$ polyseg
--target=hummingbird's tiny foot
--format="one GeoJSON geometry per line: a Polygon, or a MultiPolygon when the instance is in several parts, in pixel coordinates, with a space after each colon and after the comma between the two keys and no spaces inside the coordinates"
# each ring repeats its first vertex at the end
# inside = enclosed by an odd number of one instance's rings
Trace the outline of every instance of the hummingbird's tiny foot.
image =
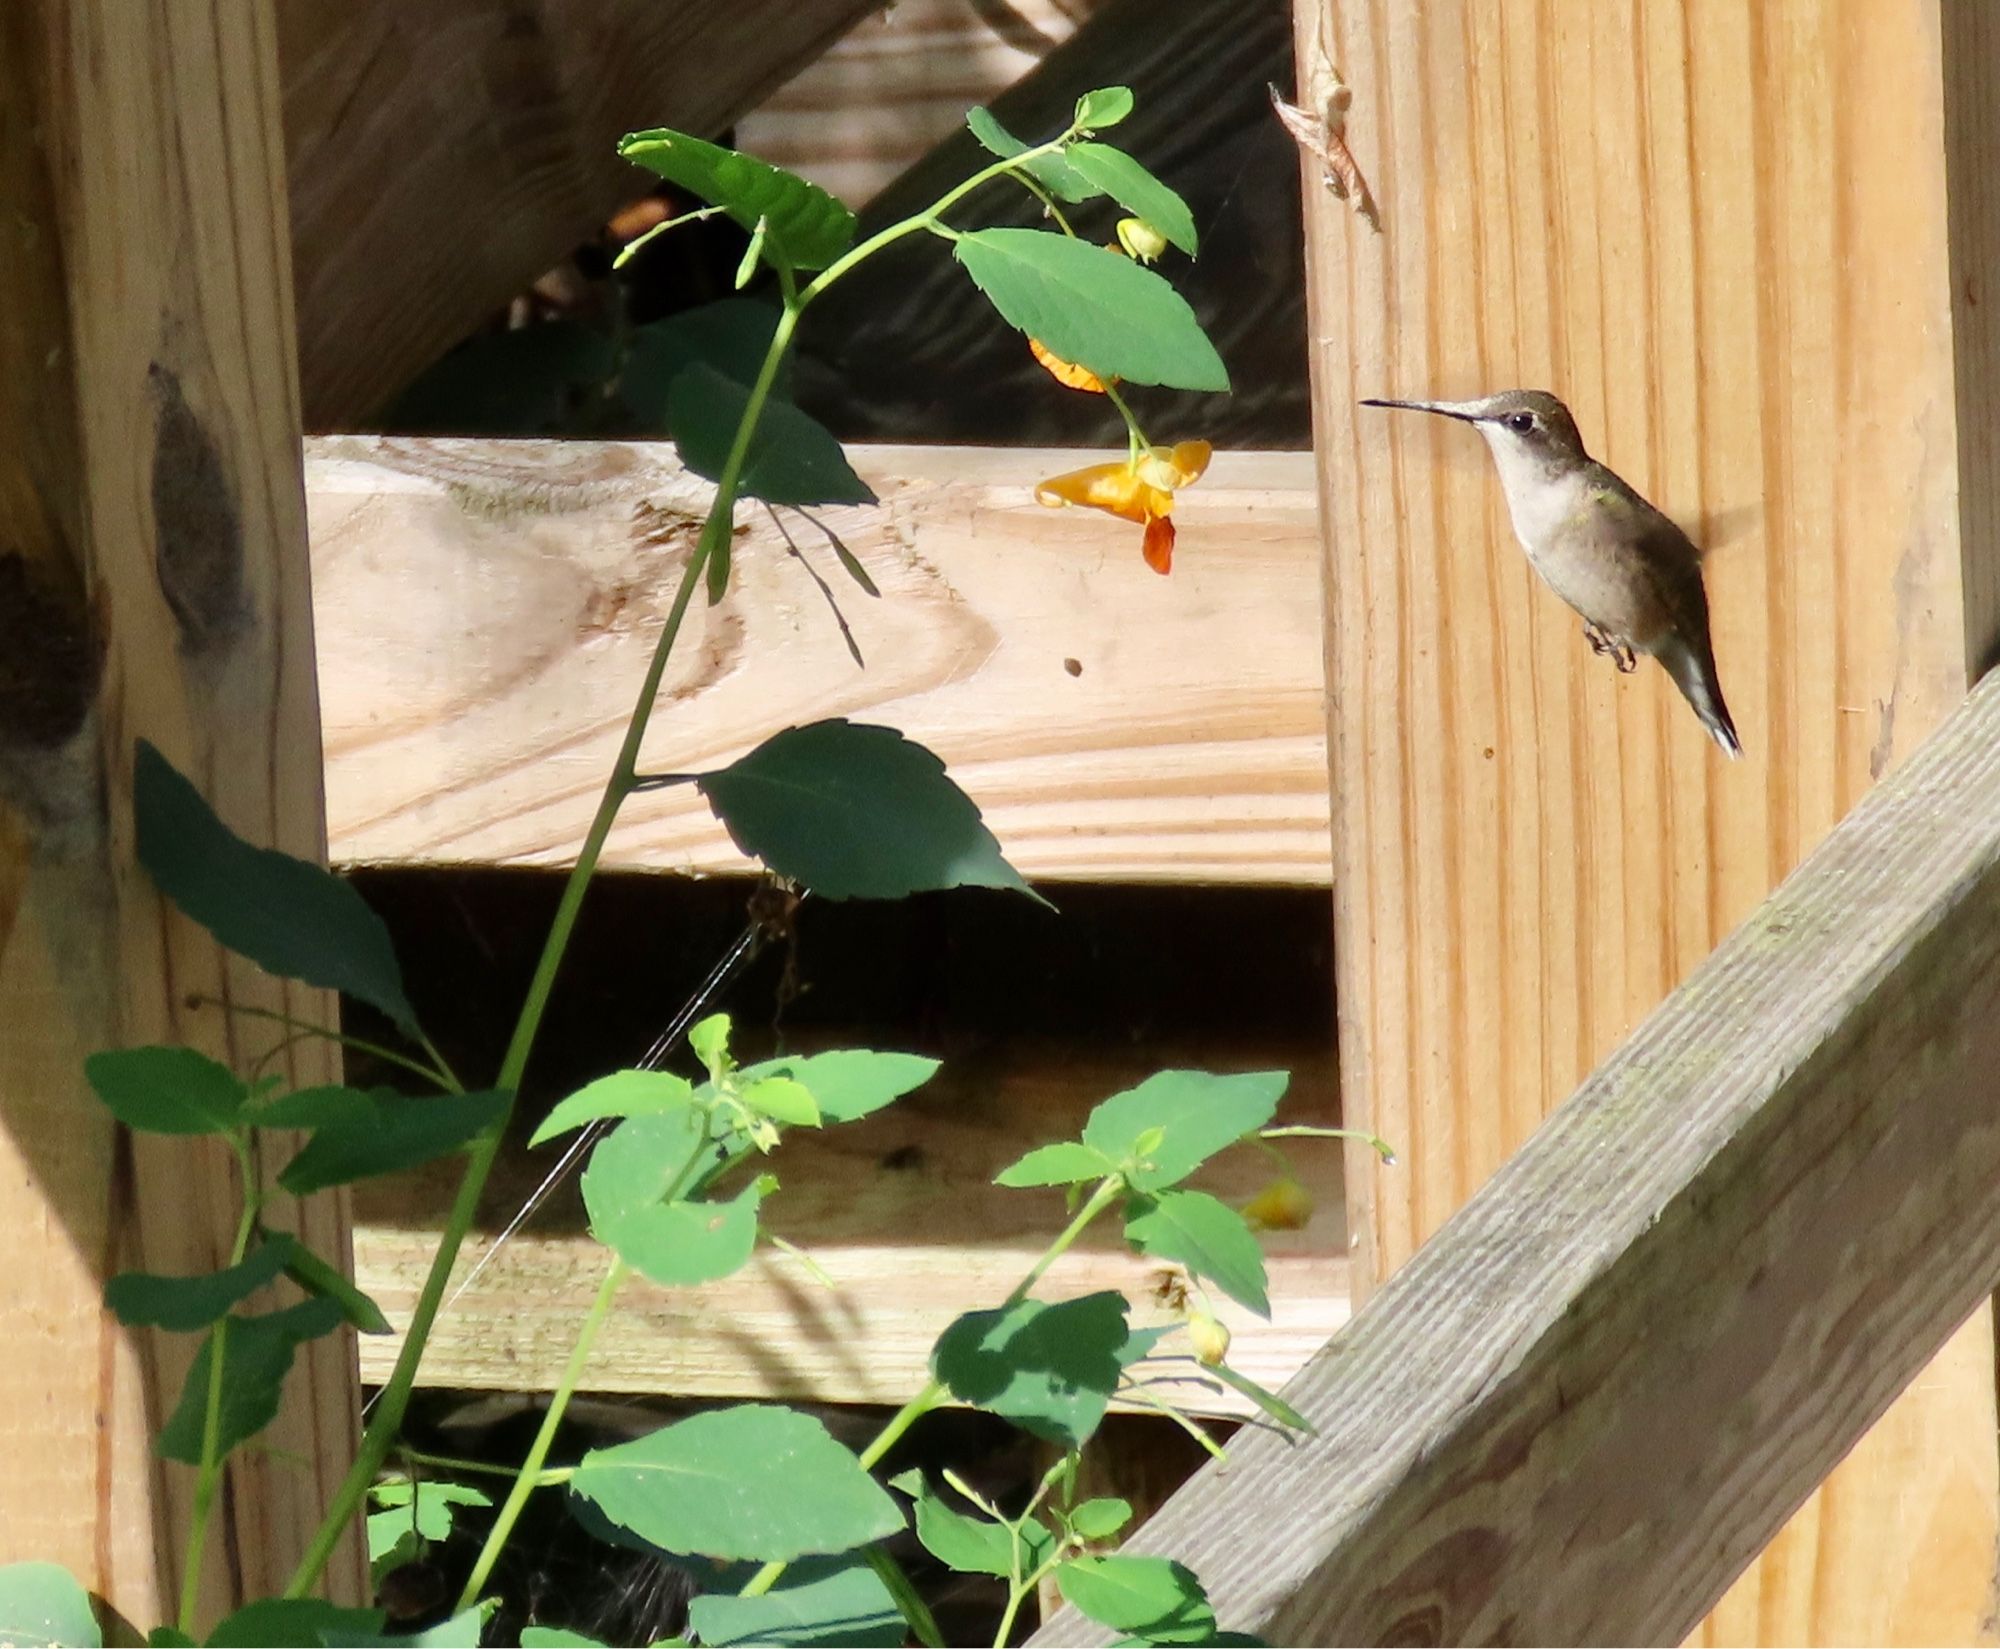
{"type": "Polygon", "coordinates": [[[1586,621],[1583,628],[1585,637],[1595,655],[1610,656],[1620,673],[1631,673],[1636,667],[1636,657],[1629,645],[1614,637],[1594,622],[1586,621]]]}

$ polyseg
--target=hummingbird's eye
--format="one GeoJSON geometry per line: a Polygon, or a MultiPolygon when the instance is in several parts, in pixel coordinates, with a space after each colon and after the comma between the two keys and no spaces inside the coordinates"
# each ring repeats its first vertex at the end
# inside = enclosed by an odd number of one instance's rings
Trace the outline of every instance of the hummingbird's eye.
{"type": "Polygon", "coordinates": [[[1534,429],[1536,422],[1534,415],[1527,411],[1518,411],[1507,416],[1505,423],[1508,428],[1517,434],[1526,434],[1534,429]]]}

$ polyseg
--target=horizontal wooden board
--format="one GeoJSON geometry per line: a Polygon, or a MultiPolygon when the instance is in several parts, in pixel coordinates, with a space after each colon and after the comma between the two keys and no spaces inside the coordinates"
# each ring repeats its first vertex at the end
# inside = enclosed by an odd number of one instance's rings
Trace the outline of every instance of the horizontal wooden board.
{"type": "MultiPolygon", "coordinates": [[[[623,1289],[583,1380],[587,1390],[899,1404],[922,1386],[936,1336],[963,1311],[999,1304],[1065,1219],[1061,1192],[1000,1190],[991,1176],[1031,1146],[1075,1135],[1091,1105],[1152,1071],[1158,1059],[1047,1043],[1013,1047],[1007,1058],[950,1062],[924,1093],[870,1119],[817,1136],[796,1133],[771,1160],[782,1185],[766,1205],[768,1228],[808,1250],[833,1287],[778,1250],[762,1250],[746,1271],[720,1284],[671,1291],[637,1279],[623,1289]]],[[[535,1391],[553,1386],[604,1272],[605,1252],[584,1235],[574,1186],[556,1197],[439,1318],[421,1372],[427,1385],[535,1391]]],[[[1286,1141],[1291,1167],[1316,1198],[1312,1220],[1302,1231],[1267,1234],[1273,1315],[1268,1324],[1224,1300],[1217,1312],[1234,1330],[1231,1364],[1274,1389],[1296,1373],[1347,1316],[1346,1234],[1338,1149],[1330,1141],[1286,1141]]],[[[407,1320],[455,1181],[455,1163],[356,1188],[355,1275],[396,1324],[407,1320]]],[[[1152,1296],[1161,1266],[1126,1251],[1114,1221],[1105,1221],[1056,1264],[1037,1293],[1053,1300],[1116,1287],[1135,1301],[1135,1323],[1172,1320],[1152,1296]]],[[[1294,1075],[1279,1121],[1329,1123],[1336,1120],[1332,1050],[1291,1047],[1228,1060],[1228,1068],[1289,1067],[1294,1075]]],[[[458,1267],[463,1278],[557,1154],[509,1152],[458,1267]]],[[[1275,1164],[1260,1152],[1241,1148],[1220,1159],[1199,1182],[1228,1200],[1246,1200],[1271,1179],[1275,1164]]],[[[1195,1413],[1246,1413],[1235,1393],[1178,1380],[1161,1392],[1195,1413]]],[[[384,1380],[401,1342],[387,1336],[362,1340],[363,1379],[384,1380]]]]}
{"type": "MultiPolygon", "coordinates": [[[[815,529],[792,516],[793,536],[832,586],[868,664],[855,667],[822,595],[760,507],[741,511],[735,585],[720,607],[698,605],[670,670],[646,765],[671,772],[715,768],[789,725],[835,714],[894,725],[936,748],[983,810],[1010,857],[1030,878],[1326,885],[1329,862],[1316,513],[1310,454],[1224,453],[1180,501],[1177,567],[1163,579],[1141,563],[1137,528],[1093,511],[1045,509],[1032,499],[1036,480],[1104,453],[864,447],[855,454],[881,505],[822,512],[883,590],[874,601],[846,580],[815,529]]],[[[329,438],[307,444],[331,852],[337,863],[566,864],[583,837],[708,491],[660,445],[329,438]]],[[[747,868],[695,792],[682,786],[633,798],[611,843],[607,864],[706,874],[747,868]]]]}

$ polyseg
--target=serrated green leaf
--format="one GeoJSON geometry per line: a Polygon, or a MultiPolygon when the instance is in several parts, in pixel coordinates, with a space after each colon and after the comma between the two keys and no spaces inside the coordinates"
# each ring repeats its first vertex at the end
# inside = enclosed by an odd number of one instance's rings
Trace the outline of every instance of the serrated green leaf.
{"type": "Polygon", "coordinates": [[[325,1084],[294,1090],[262,1104],[253,1104],[245,1110],[244,1119],[252,1125],[261,1128],[310,1131],[367,1113],[367,1095],[341,1084],[325,1084]]]}
{"type": "Polygon", "coordinates": [[[932,1373],[962,1402],[1003,1416],[1048,1441],[1078,1448],[1098,1427],[1125,1364],[1127,1300],[1114,1290],[1053,1304],[1028,1299],[1009,1308],[965,1313],[944,1331],[931,1354],[932,1373]]]}
{"type": "Polygon", "coordinates": [[[1064,1598],[1089,1618],[1117,1630],[1141,1632],[1147,1639],[1180,1641],[1214,1632],[1217,1623],[1199,1581],[1185,1566],[1164,1558],[1118,1555],[1076,1558],[1058,1565],[1054,1575],[1064,1598]]]}
{"type": "Polygon", "coordinates": [[[941,759],[895,730],[835,718],[780,732],[728,767],[702,776],[697,784],[739,848],[779,873],[832,899],[905,897],[913,893],[966,885],[1011,889],[1039,899],[1005,859],[972,800],[947,776],[941,759]]]}
{"type": "Polygon", "coordinates": [[[658,128],[626,135],[617,147],[619,154],[725,210],[744,230],[754,232],[762,220],[769,238],[795,270],[818,270],[838,259],[853,243],[856,221],[853,213],[826,191],[783,169],[671,129],[658,128]]]}
{"type": "Polygon", "coordinates": [[[175,1332],[193,1332],[207,1327],[285,1270],[294,1242],[280,1232],[252,1251],[242,1262],[223,1271],[197,1276],[175,1276],[130,1272],[113,1277],[105,1286],[105,1303],[121,1323],[135,1327],[156,1327],[175,1332]]]}
{"type": "Polygon", "coordinates": [[[485,1508],[493,1506],[491,1496],[471,1485],[431,1480],[413,1481],[404,1477],[377,1484],[370,1488],[369,1495],[383,1510],[401,1515],[403,1527],[412,1528],[424,1540],[435,1543],[449,1539],[455,1522],[455,1507],[466,1506],[485,1508]]]}
{"type": "Polygon", "coordinates": [[[714,1013],[696,1022],[688,1032],[689,1048],[714,1079],[719,1079],[736,1066],[729,1046],[732,1034],[732,1019],[727,1013],[714,1013]]]}
{"type": "Polygon", "coordinates": [[[1178,1262],[1195,1275],[1215,1284],[1240,1303],[1267,1319],[1270,1315],[1265,1266],[1260,1247],[1241,1215],[1206,1192],[1177,1189],[1129,1199],[1125,1234],[1130,1245],[1151,1257],[1178,1262]]]}
{"type": "Polygon", "coordinates": [[[558,1102],[531,1135],[529,1142],[531,1148],[592,1121],[664,1113],[691,1105],[694,1091],[687,1079],[665,1072],[645,1070],[622,1070],[596,1080],[558,1102]]]}
{"type": "Polygon", "coordinates": [[[1126,152],[1108,145],[1087,142],[1070,145],[1065,156],[1076,171],[1193,258],[1197,251],[1197,233],[1193,218],[1183,199],[1126,152]]]}
{"type": "Polygon", "coordinates": [[[954,254],[1004,319],[1062,359],[1087,367],[1099,377],[1194,390],[1224,391],[1229,388],[1228,372],[1184,299],[1163,278],[1117,252],[1053,232],[1016,228],[996,228],[963,233],[954,241],[954,254]]]}
{"type": "Polygon", "coordinates": [[[1069,1140],[1033,1149],[995,1175],[994,1183],[1011,1188],[1021,1188],[1071,1184],[1101,1179],[1116,1170],[1116,1163],[1091,1146],[1069,1140]]]}
{"type": "Polygon", "coordinates": [[[752,1112],[791,1126],[819,1127],[822,1123],[822,1115],[810,1090],[803,1084],[788,1076],[777,1075],[745,1083],[738,1096],[741,1103],[752,1112]]]}
{"type": "Polygon", "coordinates": [[[1092,131],[1105,129],[1123,122],[1133,111],[1135,99],[1129,87],[1112,86],[1087,92],[1080,97],[1075,105],[1074,122],[1079,129],[1092,131]]]}
{"type": "Polygon", "coordinates": [[[789,1569],[769,1593],[751,1599],[712,1592],[692,1599],[688,1619],[703,1645],[713,1649],[755,1645],[814,1646],[818,1649],[860,1648],[904,1641],[906,1629],[894,1598],[870,1564],[861,1557],[807,1559],[789,1569]]]}
{"type": "Polygon", "coordinates": [[[884,1107],[926,1083],[940,1067],[937,1060],[911,1054],[854,1049],[776,1058],[744,1067],[738,1076],[749,1083],[771,1076],[789,1076],[807,1087],[817,1105],[822,1122],[830,1124],[855,1120],[884,1107]]]}
{"type": "Polygon", "coordinates": [[[321,1628],[320,1641],[330,1649],[479,1649],[486,1621],[498,1610],[500,1599],[491,1597],[428,1628],[407,1635],[331,1625],[321,1628]]]}
{"type": "Polygon", "coordinates": [[[602,1218],[595,1207],[591,1211],[593,1233],[636,1271],[667,1286],[689,1286],[730,1276],[749,1260],[758,1235],[758,1210],[770,1184],[762,1178],[745,1187],[728,1201],[674,1200],[602,1218]]]}
{"type": "Polygon", "coordinates": [[[553,436],[582,433],[590,427],[593,408],[618,367],[618,350],[607,331],[564,317],[471,337],[426,369],[385,408],[376,427],[390,433],[485,437],[553,436]]]}
{"type": "MultiPolygon", "coordinates": [[[[1073,204],[1094,198],[1101,192],[1080,178],[1067,164],[1059,153],[1053,152],[1022,162],[1022,169],[1059,200],[1073,204]]],[[[1002,159],[1011,159],[1024,153],[1030,146],[1008,132],[986,108],[976,105],[967,111],[966,124],[976,140],[991,153],[1002,159]]]]}
{"type": "Polygon", "coordinates": [[[904,1520],[894,1501],[817,1420],[794,1411],[762,1405],[745,1405],[700,1414],[629,1443],[588,1453],[570,1478],[570,1492],[593,1503],[611,1521],[668,1551],[729,1559],[788,1562],[805,1555],[844,1552],[902,1529],[904,1520]]]}
{"type": "MultiPolygon", "coordinates": [[[[668,396],[673,381],[688,367],[700,363],[747,389],[757,381],[780,315],[775,306],[752,299],[726,298],[633,329],[627,361],[619,377],[619,398],[643,427],[662,434],[668,430],[668,396]]],[[[770,393],[782,400],[789,400],[790,362],[782,359],[770,393]]]]}
{"type": "MultiPolygon", "coordinates": [[[[920,1469],[912,1468],[891,1481],[915,1499],[915,1526],[920,1544],[934,1557],[956,1572],[989,1574],[1008,1579],[1014,1575],[1014,1536],[1008,1527],[985,1518],[969,1515],[949,1504],[931,1486],[920,1469]]],[[[1022,1528],[1021,1576],[1039,1566],[1053,1551],[1054,1537],[1043,1525],[1031,1519],[1022,1528]]]]}
{"type": "Polygon", "coordinates": [[[384,1631],[385,1614],[382,1610],[345,1608],[315,1598],[282,1599],[264,1599],[244,1606],[221,1622],[206,1641],[217,1649],[270,1649],[279,1645],[325,1645],[328,1633],[336,1631],[378,1639],[384,1631]]]}
{"type": "MultiPolygon", "coordinates": [[[[218,1436],[218,1451],[224,1454],[268,1425],[280,1407],[283,1379],[292,1366],[296,1346],[333,1331],[342,1319],[338,1308],[327,1300],[311,1299],[275,1313],[252,1317],[227,1317],[218,1436]]],[[[193,1465],[201,1461],[211,1362],[219,1325],[211,1329],[189,1370],[176,1408],[158,1434],[155,1448],[162,1457],[193,1465]]]]}
{"type": "Polygon", "coordinates": [[[537,1626],[523,1626],[520,1635],[521,1649],[608,1649],[600,1641],[566,1629],[537,1626]]]}
{"type": "Polygon", "coordinates": [[[663,1204],[670,1197],[683,1197],[698,1189],[721,1159],[707,1137],[708,1119],[696,1108],[628,1118],[598,1142],[580,1183],[593,1228],[604,1241],[604,1228],[646,1208],[663,1204]]]}
{"type": "Polygon", "coordinates": [[[225,1066],[192,1049],[168,1046],[150,1046],[97,1052],[85,1059],[85,1077],[98,1097],[122,1123],[141,1131],[180,1135],[224,1133],[236,1124],[250,1095],[247,1086],[225,1066]]]}
{"type": "Polygon", "coordinates": [[[1084,1502],[1069,1513],[1069,1526],[1079,1538],[1092,1541],[1109,1539],[1125,1527],[1132,1517],[1132,1508],[1129,1502],[1118,1498],[1096,1498],[1084,1502]]]}
{"type": "Polygon", "coordinates": [[[416,1018],[407,999],[387,927],[352,888],[319,865],[243,841],[219,819],[197,789],[148,741],[139,740],[135,757],[134,800],[138,858],[162,893],[224,946],[273,974],[341,992],[378,1008],[405,1031],[415,1032],[416,1018]]]}
{"type": "MultiPolygon", "coordinates": [[[[839,442],[824,425],[785,400],[766,399],[738,478],[737,495],[780,505],[863,504],[878,502],[876,494],[855,472],[839,442]]],[[[667,424],[684,465],[699,476],[719,483],[749,403],[749,389],[698,361],[678,374],[667,391],[667,424]]]]}
{"type": "Polygon", "coordinates": [[[0,1565],[0,1645],[5,1649],[52,1649],[56,1646],[83,1646],[87,1649],[98,1649],[103,1640],[86,1591],[61,1564],[31,1561],[0,1565]]]}
{"type": "Polygon", "coordinates": [[[1288,1073],[1278,1071],[1222,1075],[1197,1071],[1174,1070],[1157,1073],[1135,1087],[1107,1099],[1094,1108],[1082,1132],[1083,1142],[1117,1163],[1133,1162],[1127,1173],[1135,1189],[1151,1192],[1178,1183],[1212,1156],[1268,1123],[1289,1083],[1288,1073]]]}
{"type": "Polygon", "coordinates": [[[309,1294],[329,1300],[339,1308],[344,1319],[361,1334],[386,1334],[393,1331],[379,1305],[329,1262],[296,1240],[292,1240],[287,1251],[285,1274],[309,1294]]]}
{"type": "Polygon", "coordinates": [[[279,1185],[295,1196],[412,1167],[460,1149],[505,1116],[508,1095],[497,1091],[412,1097],[379,1088],[366,1095],[355,1090],[352,1103],[312,1132],[311,1138],[280,1174],[279,1185]]]}

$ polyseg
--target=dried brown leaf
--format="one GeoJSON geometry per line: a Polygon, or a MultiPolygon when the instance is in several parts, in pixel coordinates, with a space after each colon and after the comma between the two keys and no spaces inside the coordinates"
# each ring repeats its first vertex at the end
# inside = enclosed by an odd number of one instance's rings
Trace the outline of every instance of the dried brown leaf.
{"type": "Polygon", "coordinates": [[[1379,211],[1365,177],[1346,143],[1344,130],[1347,111],[1352,101],[1352,92],[1329,65],[1315,64],[1308,81],[1318,112],[1288,103],[1274,85],[1268,88],[1272,105],[1281,123],[1302,149],[1321,163],[1323,184],[1338,198],[1345,200],[1378,233],[1382,232],[1379,211]]]}

